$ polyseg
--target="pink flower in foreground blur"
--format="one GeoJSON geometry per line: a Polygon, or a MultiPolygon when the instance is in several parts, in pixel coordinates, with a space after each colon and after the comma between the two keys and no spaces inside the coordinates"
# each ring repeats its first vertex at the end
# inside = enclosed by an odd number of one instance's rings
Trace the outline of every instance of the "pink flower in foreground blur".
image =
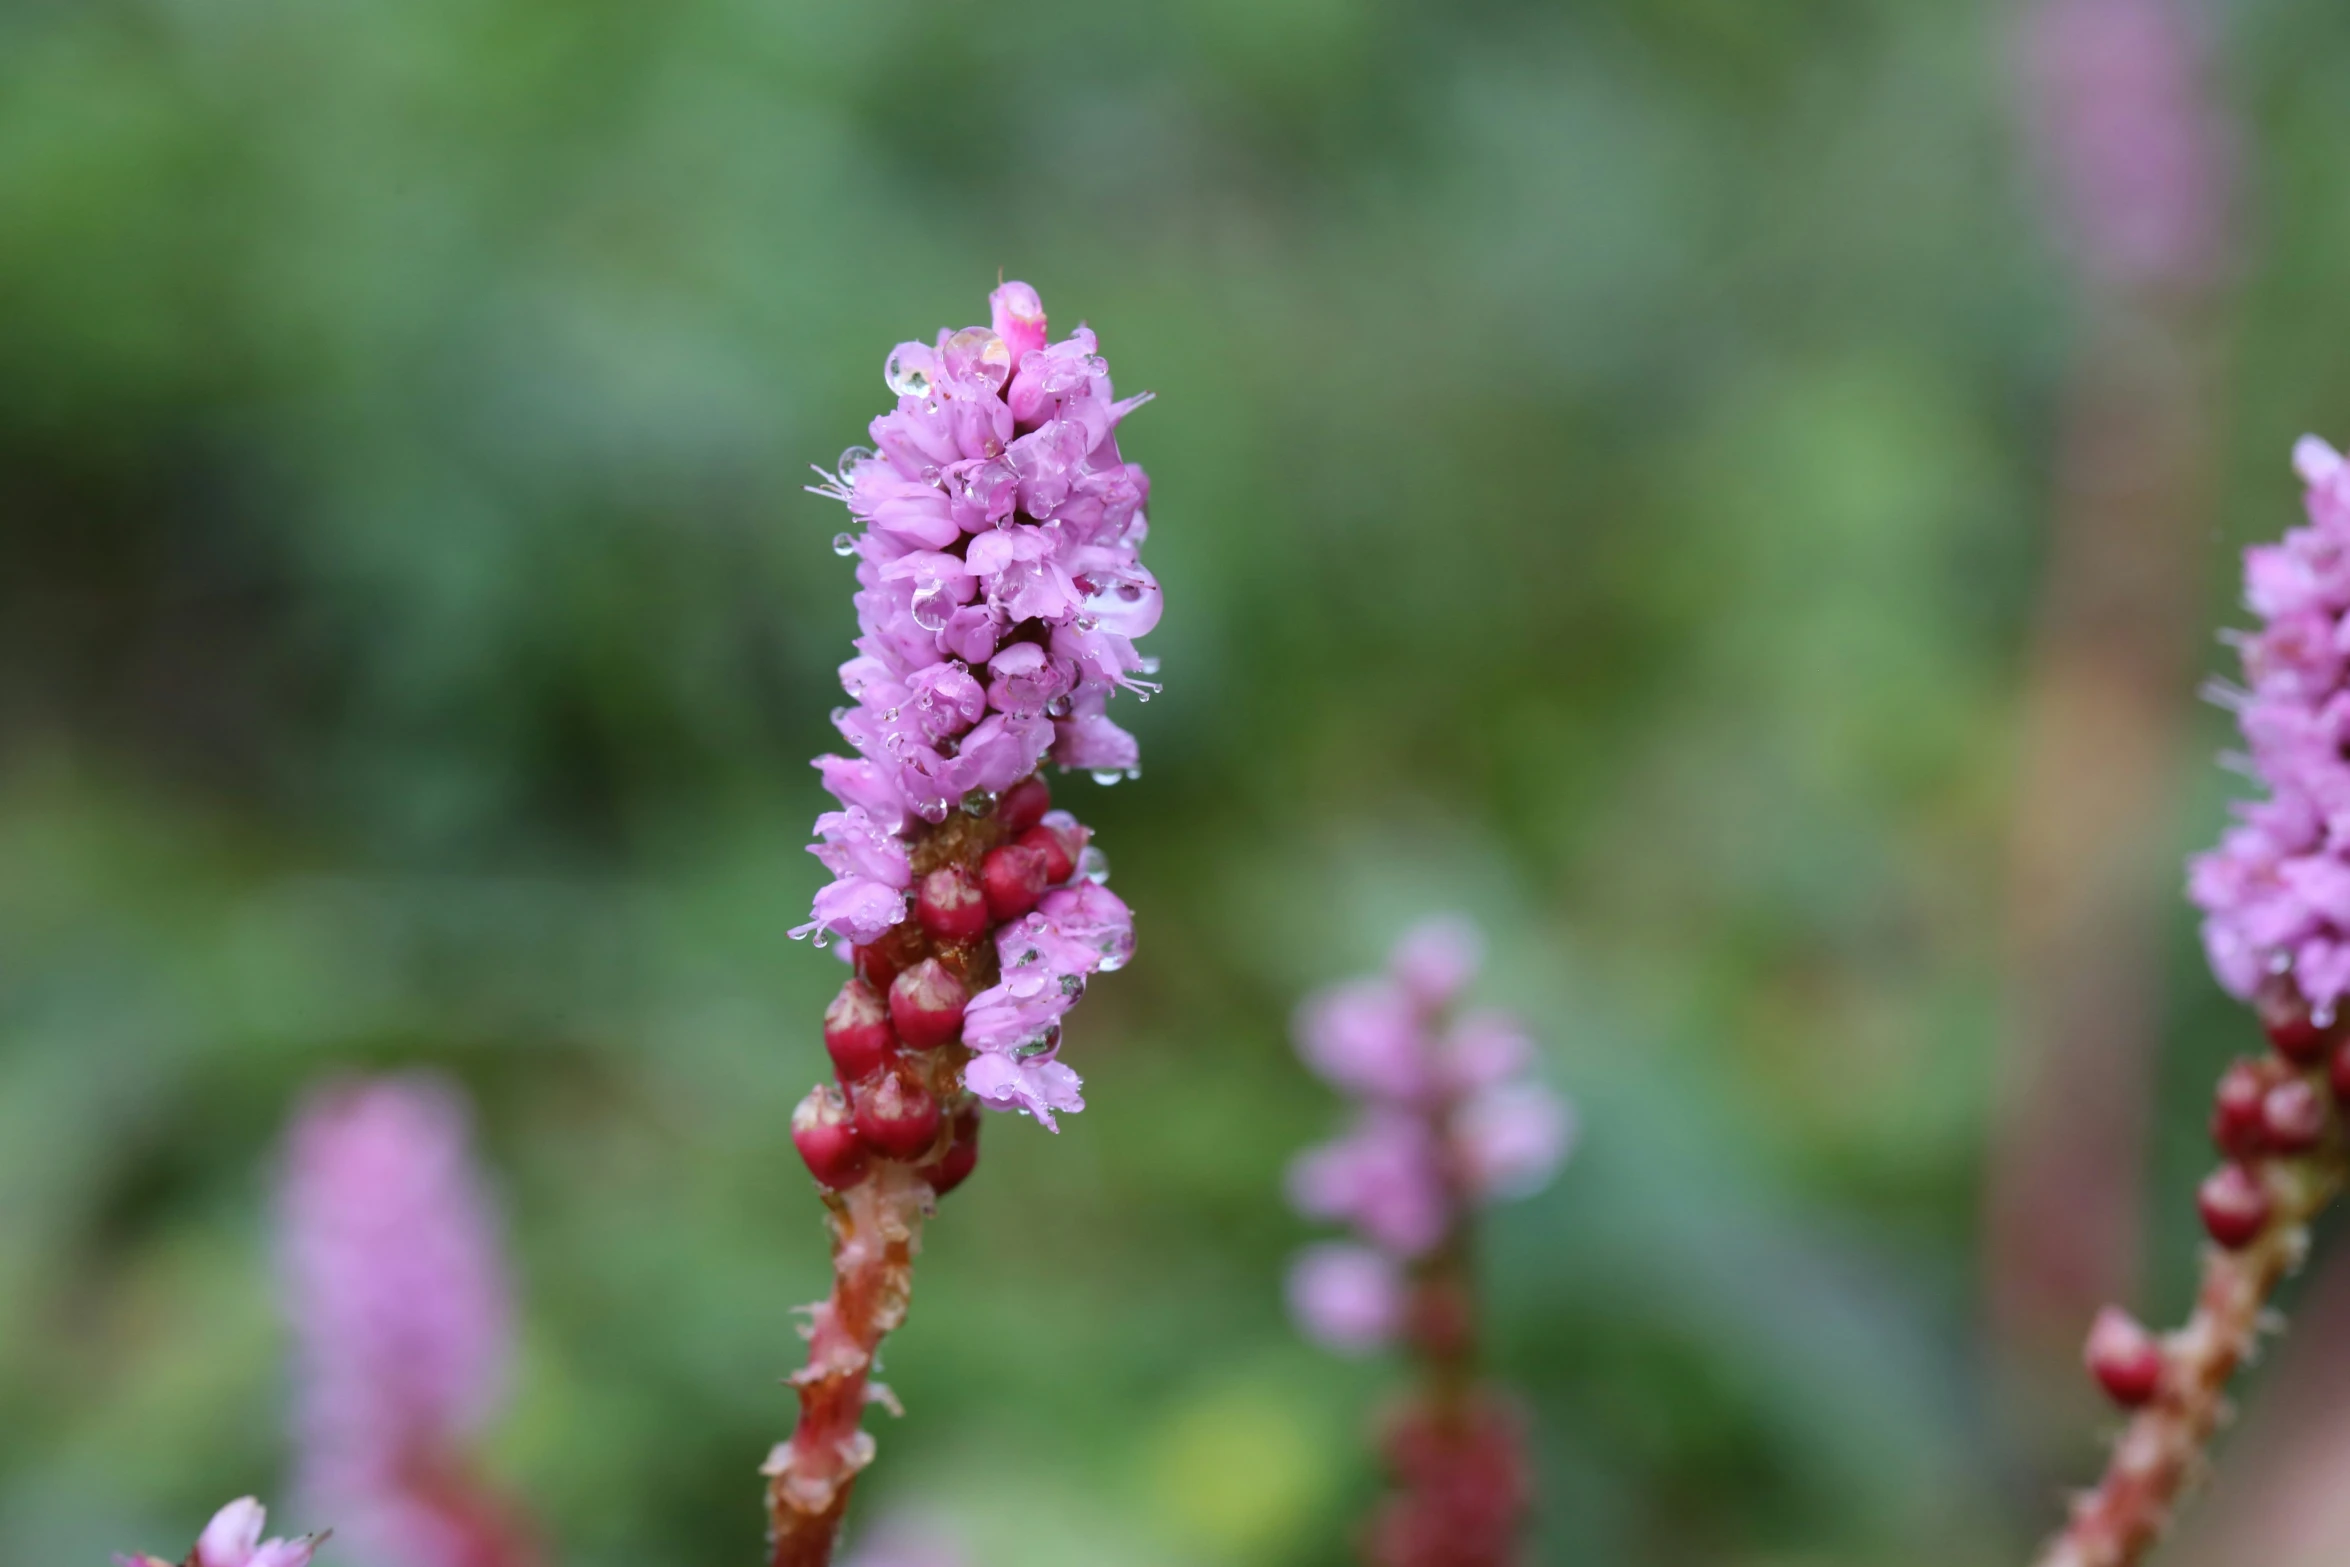
{"type": "Polygon", "coordinates": [[[356,1557],[397,1567],[476,1567],[528,1558],[496,1511],[464,1477],[464,1447],[502,1399],[510,1357],[511,1309],[497,1232],[470,1157],[468,1112],[456,1089],[436,1077],[421,1074],[336,1084],[310,1098],[291,1132],[281,1205],[281,1260],[296,1348],[299,1490],[319,1511],[338,1520],[356,1557]]]}
{"type": "Polygon", "coordinates": [[[2245,552],[2246,602],[2265,624],[2237,639],[2246,685],[2214,687],[2214,694],[2237,712],[2253,775],[2268,788],[2268,799],[2241,804],[2217,848],[2190,861],[2189,896],[2204,912],[2203,939],[2216,976],[2232,994],[2249,999],[2267,982],[2290,989],[2329,1018],[2350,988],[2350,760],[2350,687],[2345,686],[2345,653],[2350,650],[2350,466],[2333,448],[2312,435],[2298,443],[2294,462],[2305,484],[2308,525],[2245,552]]]}
{"type": "Polygon", "coordinates": [[[2088,269],[2116,283],[2189,285],[2208,280],[2225,259],[2233,146],[2229,126],[2209,97],[2209,60],[2195,19],[2178,0],[2042,0],[2029,17],[2022,44],[2034,122],[2061,221],[2088,269]]]}
{"type": "Polygon", "coordinates": [[[1467,921],[1449,917],[1422,923],[1398,941],[1384,975],[1340,984],[1309,999],[1299,1010],[1296,1031],[1300,1054],[1313,1071],[1360,1102],[1354,1125],[1342,1137],[1301,1153],[1288,1174],[1290,1202],[1306,1217],[1345,1223],[1373,1248],[1315,1248],[1304,1255],[1291,1275],[1290,1300],[1303,1330],[1333,1347],[1357,1352],[1397,1331],[1404,1269],[1446,1243],[1476,1205],[1502,1197],[1528,1195],[1546,1183],[1568,1152],[1574,1127],[1565,1101],[1525,1075],[1535,1052],[1520,1023],[1505,1014],[1485,1010],[1454,1017],[1455,1005],[1477,969],[1482,944],[1467,921]]]}
{"type": "MultiPolygon", "coordinates": [[[[267,1514],[256,1498],[245,1497],[226,1505],[210,1520],[182,1567],[309,1567],[316,1546],[327,1537],[325,1532],[296,1539],[261,1539],[267,1514]]],[[[158,1557],[116,1557],[119,1567],[171,1567],[158,1557]]]]}

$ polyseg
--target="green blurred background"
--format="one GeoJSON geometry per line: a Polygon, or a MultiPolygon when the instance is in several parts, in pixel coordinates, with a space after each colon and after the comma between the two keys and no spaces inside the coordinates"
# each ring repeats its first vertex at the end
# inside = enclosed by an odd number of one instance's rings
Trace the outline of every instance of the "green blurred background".
{"type": "MultiPolygon", "coordinates": [[[[1499,1360],[1538,1412],[1542,1562],[1959,1565],[2012,1560],[2053,1517],[2052,1475],[1983,1376],[1977,1218],[1999,1001],[2000,857],[2078,286],[2048,234],[2019,129],[2006,11],[1922,0],[1191,0],[1165,5],[946,0],[0,0],[0,1561],[46,1567],[184,1539],[217,1500],[279,1485],[285,1390],[266,1206],[282,1119],[305,1083],[337,1067],[437,1063],[475,1093],[525,1292],[521,1391],[489,1454],[576,1567],[755,1562],[760,1457],[790,1426],[791,1308],[823,1287],[819,1207],[785,1136],[837,965],[783,937],[823,874],[803,852],[851,620],[838,508],[799,489],[882,408],[888,345],[981,318],[999,269],[1098,329],[1122,390],[1156,390],[1125,442],[1151,472],[1166,695],[1120,715],[1144,741],[1138,783],[1064,782],[1139,917],[1139,960],[1093,990],[1071,1034],[1092,1107],[1057,1138],[1005,1119],[926,1250],[865,1506],[923,1505],[969,1530],[980,1567],[1333,1565],[1374,1480],[1360,1428],[1395,1369],[1320,1355],[1283,1318],[1281,1166],[1339,1113],[1285,1043],[1300,992],[1364,965],[1419,911],[1466,908],[1496,933],[1487,994],[1531,1013],[1587,1136],[1551,1191],[1497,1215],[1488,1256],[1499,1360]]],[[[2290,438],[2350,428],[2350,291],[2350,13],[2246,0],[2228,9],[2223,80],[2245,124],[2246,247],[2221,406],[2223,507],[2201,560],[2214,621],[2229,613],[2233,548],[2291,520],[2290,438]]],[[[2200,1083],[2243,1034],[2171,907],[2156,1307],[2183,1299],[2200,1083]]],[[[2208,713],[2180,757],[2179,853],[2216,829],[2224,719],[2208,713]]],[[[2088,1425],[2056,1443],[2069,1475],[2092,1463],[2088,1425]]]]}

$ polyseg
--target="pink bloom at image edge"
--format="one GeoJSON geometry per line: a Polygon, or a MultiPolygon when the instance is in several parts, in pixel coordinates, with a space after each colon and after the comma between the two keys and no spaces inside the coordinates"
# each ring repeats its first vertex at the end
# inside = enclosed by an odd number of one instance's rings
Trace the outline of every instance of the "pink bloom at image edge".
{"type": "Polygon", "coordinates": [[[1290,1306],[1303,1332],[1341,1353],[1361,1353],[1394,1340],[1406,1313],[1406,1269],[1446,1239],[1476,1205],[1535,1192],[1551,1178],[1571,1147],[1575,1128],[1568,1104],[1528,1075],[1536,1050],[1517,1019],[1491,1009],[1456,1012],[1456,1004],[1480,964],[1481,943],[1473,926],[1455,916],[1417,925],[1398,942],[1381,976],[1339,984],[1310,998],[1299,1010],[1296,1033],[1301,1057],[1319,1076],[1358,1101],[1355,1121],[1340,1137],[1301,1153],[1288,1172],[1289,1199],[1302,1216],[1349,1225],[1364,1243],[1323,1243],[1305,1250],[1294,1263],[1287,1283],[1290,1306]]]}
{"type": "MultiPolygon", "coordinates": [[[[990,294],[991,322],[897,345],[883,367],[896,407],[871,422],[872,447],[850,447],[815,492],[843,501],[864,530],[839,536],[835,549],[856,557],[857,653],[839,671],[851,703],[833,717],[855,754],[819,756],[814,765],[841,808],[819,818],[813,852],[833,874],[794,936],[869,945],[915,915],[910,836],[965,806],[981,811],[1048,761],[1109,781],[1138,771],[1138,743],[1107,716],[1107,702],[1122,688],[1148,700],[1157,666],[1133,645],[1159,621],[1162,590],[1138,556],[1147,535],[1148,476],[1119,453],[1116,428],[1148,395],[1118,400],[1089,327],[1053,344],[1036,290],[1010,281],[990,294]]],[[[974,1052],[963,1085],[989,1109],[1025,1112],[1047,1127],[1083,1106],[1079,1075],[1057,1059],[1061,1021],[1094,974],[1122,967],[1133,951],[1132,915],[1106,886],[1098,852],[1082,852],[1072,884],[1045,893],[1032,911],[996,929],[1000,982],[970,998],[962,1040],[974,1052]]],[[[1045,824],[1082,844],[1085,829],[1058,811],[1045,824]]]]}
{"type": "Polygon", "coordinates": [[[2310,435],[2297,444],[2293,460],[2304,483],[2307,525],[2245,552],[2246,602],[2263,624],[2234,638],[2245,671],[2243,686],[2214,684],[2213,695],[2236,712],[2253,776],[2267,788],[2267,799],[2239,803],[2217,847],[2189,861],[2189,898],[2205,913],[2201,934],[2215,974],[2230,993],[2250,1000],[2265,982],[2289,983],[2316,1013],[2329,1018],[2350,990],[2350,760],[2350,690],[2344,679],[2350,652],[2350,465],[2326,442],[2310,435]]]}
{"type": "Polygon", "coordinates": [[[463,1476],[465,1447],[502,1400],[511,1356],[512,1310],[498,1231],[471,1156],[469,1111],[456,1087],[435,1076],[419,1073],[330,1085],[305,1101],[291,1132],[281,1200],[281,1261],[287,1310],[296,1337],[298,1489],[306,1504],[337,1521],[355,1551],[412,1567],[448,1567],[487,1559],[489,1519],[480,1508],[453,1508],[463,1476]],[[417,1493],[419,1463],[439,1486],[432,1497],[417,1493]]]}
{"type": "Polygon", "coordinates": [[[2178,0],[2042,0],[2027,16],[2020,43],[2032,125],[2051,180],[2055,216],[2089,272],[2115,283],[2193,286],[2215,278],[2227,260],[2235,146],[2230,125],[2212,95],[2209,53],[2198,19],[2178,0]]]}
{"type": "MultiPolygon", "coordinates": [[[[261,1539],[267,1516],[258,1500],[247,1496],[222,1507],[207,1524],[187,1562],[190,1567],[309,1567],[317,1544],[326,1537],[324,1533],[293,1539],[261,1539]]],[[[175,1567],[159,1558],[117,1556],[118,1567],[175,1567]]]]}

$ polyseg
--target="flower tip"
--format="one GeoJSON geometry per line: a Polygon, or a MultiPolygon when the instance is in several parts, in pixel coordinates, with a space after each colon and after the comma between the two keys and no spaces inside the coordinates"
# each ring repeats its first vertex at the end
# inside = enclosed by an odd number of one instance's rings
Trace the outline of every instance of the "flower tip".
{"type": "Polygon", "coordinates": [[[1011,351],[1012,364],[1016,368],[1025,353],[1043,348],[1047,337],[1047,318],[1038,293],[1032,286],[1016,280],[1003,283],[990,294],[991,325],[1011,351]]]}
{"type": "Polygon", "coordinates": [[[266,1520],[266,1511],[255,1497],[249,1496],[235,1500],[218,1510],[201,1533],[195,1549],[196,1567],[246,1567],[258,1547],[266,1520]]]}
{"type": "Polygon", "coordinates": [[[2296,471],[2306,484],[2313,486],[2324,484],[2337,476],[2344,466],[2344,457],[2324,439],[2314,434],[2306,434],[2297,441],[2293,451],[2293,461],[2296,471]]]}

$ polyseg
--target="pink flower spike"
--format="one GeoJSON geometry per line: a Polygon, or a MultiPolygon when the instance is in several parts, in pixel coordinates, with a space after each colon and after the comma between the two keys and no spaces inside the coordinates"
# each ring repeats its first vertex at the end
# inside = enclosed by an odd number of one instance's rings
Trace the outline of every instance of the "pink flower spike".
{"type": "Polygon", "coordinates": [[[1286,1292],[1292,1315],[1306,1335],[1341,1355],[1367,1354],[1392,1342],[1400,1329],[1404,1307],[1404,1289],[1400,1270],[1389,1258],[1370,1248],[1340,1243],[1321,1243],[1301,1252],[1290,1267],[1286,1292]]]}

